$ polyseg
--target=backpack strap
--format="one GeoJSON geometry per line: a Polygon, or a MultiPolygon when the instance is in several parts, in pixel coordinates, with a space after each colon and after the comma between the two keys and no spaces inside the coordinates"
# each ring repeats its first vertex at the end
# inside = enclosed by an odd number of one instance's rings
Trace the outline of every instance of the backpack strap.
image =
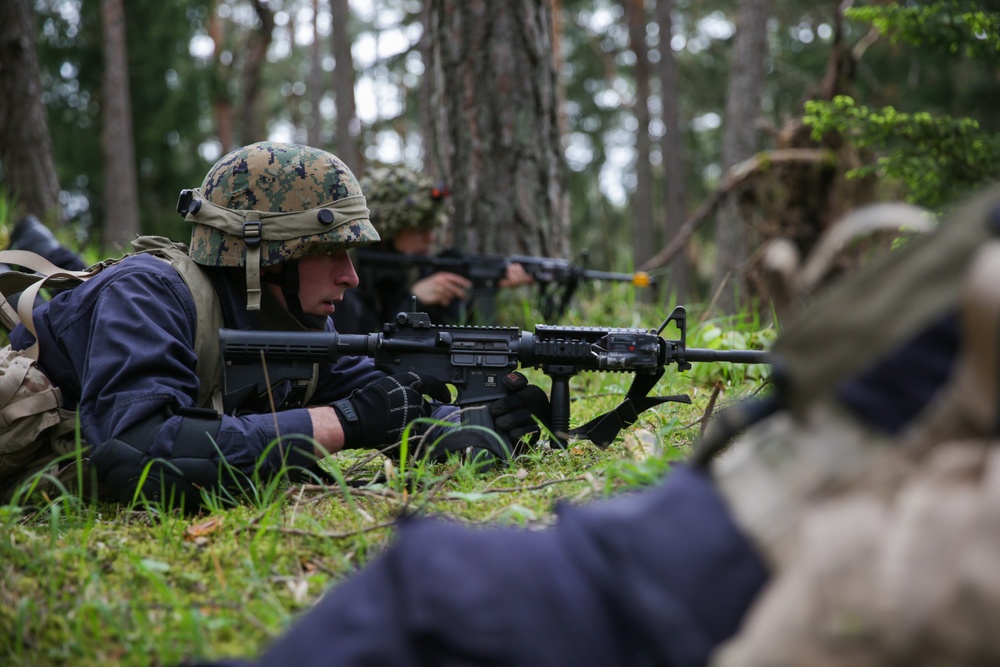
{"type": "Polygon", "coordinates": [[[32,312],[37,294],[45,286],[59,286],[64,287],[75,286],[103,270],[104,264],[99,264],[83,271],[72,271],[58,267],[37,253],[23,250],[2,250],[0,254],[0,263],[15,265],[34,272],[11,271],[0,274],[0,321],[8,330],[12,330],[18,323],[23,324],[36,340],[24,353],[36,362],[39,357],[39,343],[33,321],[32,312]],[[7,299],[20,291],[21,295],[16,312],[7,299]]]}

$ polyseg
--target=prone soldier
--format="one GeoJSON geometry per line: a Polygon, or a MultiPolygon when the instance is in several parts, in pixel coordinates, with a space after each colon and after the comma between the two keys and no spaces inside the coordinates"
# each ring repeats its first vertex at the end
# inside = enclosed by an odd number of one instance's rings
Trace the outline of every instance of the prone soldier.
{"type": "MultiPolygon", "coordinates": [[[[193,225],[190,247],[155,237],[142,237],[134,244],[139,251],[109,265],[35,309],[30,322],[17,325],[9,334],[13,350],[37,350],[37,366],[57,388],[61,401],[56,419],[78,420],[86,454],[104,496],[130,501],[138,494],[198,506],[203,489],[215,489],[228,479],[269,478],[290,470],[316,473],[319,458],[345,448],[383,448],[395,444],[410,421],[433,414],[440,419],[454,413],[447,387],[437,378],[414,372],[390,374],[376,370],[368,357],[343,357],[319,367],[313,392],[299,405],[285,405],[281,388],[223,412],[218,367],[220,329],[299,331],[333,331],[331,319],[346,292],[359,282],[347,249],[380,240],[369,219],[364,194],[352,171],[336,155],[306,146],[262,141],[236,150],[218,159],[197,189],[182,191],[177,210],[193,225]]],[[[519,430],[539,431],[529,411],[501,422],[519,430]]],[[[524,407],[514,392],[490,407],[502,412],[524,407]]],[[[477,434],[465,433],[452,442],[475,448],[477,434]]],[[[9,492],[18,480],[0,478],[0,492],[9,492]]],[[[532,401],[545,394],[535,387],[532,401]]]]}

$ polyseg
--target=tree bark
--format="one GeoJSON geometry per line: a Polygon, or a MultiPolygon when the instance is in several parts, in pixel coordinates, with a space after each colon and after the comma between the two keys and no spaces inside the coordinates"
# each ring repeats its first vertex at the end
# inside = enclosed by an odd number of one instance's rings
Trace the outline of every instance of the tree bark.
{"type": "Polygon", "coordinates": [[[311,112],[311,121],[307,131],[307,141],[310,146],[321,147],[322,138],[323,120],[320,108],[323,96],[322,78],[322,45],[319,32],[319,17],[322,4],[322,0],[313,0],[313,20],[312,25],[313,39],[310,50],[309,89],[311,112]]]}
{"type": "Polygon", "coordinates": [[[263,0],[254,0],[253,5],[261,25],[250,34],[242,71],[241,132],[240,142],[244,145],[265,140],[267,136],[266,124],[260,114],[260,93],[262,78],[262,70],[265,63],[267,51],[272,41],[274,25],[274,13],[263,0]]]}
{"type": "Polygon", "coordinates": [[[424,138],[423,157],[423,170],[426,175],[438,182],[442,182],[444,170],[442,166],[444,157],[437,147],[433,139],[436,135],[435,126],[436,119],[435,112],[435,107],[432,97],[433,87],[427,83],[432,78],[431,69],[432,63],[430,33],[430,26],[431,16],[429,3],[425,2],[422,6],[420,16],[422,32],[417,48],[425,68],[424,83],[419,86],[417,93],[417,104],[418,104],[420,136],[424,138]]]}
{"type": "Polygon", "coordinates": [[[450,232],[453,245],[462,251],[540,255],[562,257],[568,254],[568,212],[557,100],[557,81],[553,49],[553,17],[551,0],[513,0],[501,3],[484,0],[430,0],[431,63],[429,69],[432,100],[437,100],[432,145],[444,156],[445,176],[452,188],[454,209],[450,232]]]}
{"type": "Polygon", "coordinates": [[[356,74],[351,48],[352,42],[350,30],[350,10],[348,0],[331,0],[333,52],[335,61],[335,68],[333,74],[333,84],[335,96],[336,118],[335,143],[337,155],[359,175],[363,170],[363,159],[359,148],[360,122],[357,116],[355,92],[356,74]]]}
{"type": "MultiPolygon", "coordinates": [[[[680,105],[680,89],[677,62],[671,47],[673,0],[656,0],[656,19],[659,27],[660,47],[659,75],[664,133],[660,141],[664,182],[664,207],[663,236],[666,243],[671,242],[679,233],[686,216],[686,177],[685,160],[686,152],[681,128],[680,105]]],[[[685,254],[679,253],[669,264],[669,288],[676,297],[678,304],[687,301],[689,289],[689,264],[685,254]]]]}
{"type": "MultiPolygon", "coordinates": [[[[728,83],[721,158],[723,169],[727,169],[753,155],[757,144],[755,122],[759,116],[762,97],[765,60],[767,56],[767,21],[770,15],[770,0],[740,0],[735,35],[730,58],[730,71],[728,83]]],[[[733,313],[742,307],[747,291],[743,273],[748,255],[748,225],[735,195],[729,195],[724,200],[717,215],[715,235],[716,246],[715,289],[718,295],[717,303],[722,312],[733,313]]]]}
{"type": "Polygon", "coordinates": [[[56,172],[46,110],[41,100],[41,77],[36,49],[32,4],[31,0],[3,0],[0,4],[0,161],[9,196],[15,197],[21,213],[30,213],[51,224],[61,224],[61,208],[59,204],[59,185],[56,172]]]}
{"type": "Polygon", "coordinates": [[[650,87],[650,66],[646,41],[646,19],[644,0],[626,0],[625,7],[631,49],[636,57],[634,72],[636,91],[633,110],[637,124],[635,144],[636,148],[635,172],[636,176],[636,188],[631,197],[632,237],[634,263],[638,266],[647,260],[656,244],[652,215],[652,168],[650,160],[651,142],[649,133],[650,117],[649,107],[650,87]]]}
{"type": "Polygon", "coordinates": [[[103,194],[105,218],[103,222],[102,243],[106,250],[121,251],[129,249],[131,241],[140,233],[138,187],[131,108],[125,17],[122,0],[101,0],[104,71],[102,80],[101,141],[104,164],[104,179],[103,194]]]}
{"type": "Polygon", "coordinates": [[[232,102],[228,90],[228,83],[231,72],[231,63],[224,62],[225,42],[223,22],[217,11],[218,0],[214,0],[210,5],[207,31],[214,44],[214,65],[212,75],[212,88],[210,92],[218,139],[221,145],[222,153],[227,153],[236,148],[234,136],[232,102]]]}

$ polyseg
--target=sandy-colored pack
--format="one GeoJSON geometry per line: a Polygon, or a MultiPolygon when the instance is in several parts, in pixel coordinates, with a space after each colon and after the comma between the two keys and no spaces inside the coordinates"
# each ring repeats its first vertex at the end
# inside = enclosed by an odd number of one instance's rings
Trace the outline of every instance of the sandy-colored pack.
{"type": "Polygon", "coordinates": [[[1000,615],[1000,411],[1000,190],[992,189],[946,218],[936,230],[871,269],[844,282],[801,313],[775,345],[781,408],[751,427],[712,463],[714,474],[737,519],[772,567],[772,578],[748,614],[740,633],[716,653],[714,666],[855,665],[990,665],[1000,661],[1000,636],[992,629],[1000,615]],[[839,402],[836,389],[948,313],[956,313],[959,330],[958,352],[949,375],[929,401],[901,430],[888,434],[870,426],[839,402]]]}

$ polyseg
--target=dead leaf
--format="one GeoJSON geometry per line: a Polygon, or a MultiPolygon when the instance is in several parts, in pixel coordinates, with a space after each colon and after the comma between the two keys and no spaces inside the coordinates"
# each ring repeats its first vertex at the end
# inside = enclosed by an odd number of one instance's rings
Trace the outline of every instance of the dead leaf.
{"type": "Polygon", "coordinates": [[[222,524],[222,519],[218,517],[214,517],[200,523],[190,525],[185,529],[184,538],[187,541],[193,541],[200,545],[204,544],[207,541],[206,536],[214,532],[220,528],[222,524]],[[203,538],[202,542],[198,538],[203,538]]]}

